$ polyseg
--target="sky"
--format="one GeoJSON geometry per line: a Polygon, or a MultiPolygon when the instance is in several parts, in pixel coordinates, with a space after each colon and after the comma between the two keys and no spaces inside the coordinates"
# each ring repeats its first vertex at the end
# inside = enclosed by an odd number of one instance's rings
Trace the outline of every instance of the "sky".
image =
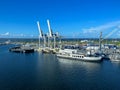
{"type": "Polygon", "coordinates": [[[36,22],[39,21],[40,23],[41,28],[44,34],[48,33],[47,19],[51,20],[50,21],[51,28],[55,34],[57,31],[61,36],[69,38],[98,38],[101,31],[103,33],[103,37],[106,38],[120,38],[120,0],[0,0],[0,38],[34,38],[38,37],[39,34],[37,24],[36,22]]]}

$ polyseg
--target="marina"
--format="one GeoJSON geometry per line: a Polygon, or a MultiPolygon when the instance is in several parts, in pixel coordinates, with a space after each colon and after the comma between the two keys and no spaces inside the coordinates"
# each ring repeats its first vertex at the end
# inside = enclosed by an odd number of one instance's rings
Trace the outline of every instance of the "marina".
{"type": "MultiPolygon", "coordinates": [[[[59,43],[59,39],[57,42],[56,40],[56,45],[59,46],[54,48],[54,45],[52,48],[48,47],[44,47],[44,46],[39,48],[39,46],[37,40],[37,39],[32,42],[33,43],[29,42],[32,40],[28,39],[30,40],[25,43],[22,42],[24,41],[20,41],[16,43],[16,41],[11,40],[11,42],[7,44],[2,44],[2,46],[5,45],[13,44],[15,46],[11,47],[10,47],[9,51],[13,52],[28,53],[40,52],[44,54],[56,54],[56,56],[61,57],[72,59],[78,59],[77,57],[83,57],[78,55],[80,55],[80,53],[78,54],[77,52],[78,56],[76,56],[76,58],[75,57],[73,54],[74,57],[70,58],[72,55],[70,57],[66,55],[68,55],[68,54],[72,52],[72,50],[76,52],[77,51],[79,51],[83,53],[83,56],[89,56],[102,57],[101,59],[107,59],[111,61],[120,61],[120,57],[119,59],[120,55],[119,57],[120,50],[119,46],[118,46],[114,44],[102,44],[101,47],[101,52],[99,49],[99,45],[97,44],[91,44],[91,45],[85,42],[87,44],[80,43],[78,44],[78,39],[77,42],[75,41],[71,41],[75,43],[76,42],[77,44],[74,44],[70,45],[71,40],[70,42],[69,40],[66,44],[65,42],[64,44],[65,40],[61,40],[61,44],[57,45],[59,43]],[[60,54],[62,50],[65,54],[64,50],[65,48],[65,50],[68,49],[67,53],[69,53],[67,54],[66,53],[65,56],[60,55],[60,54]],[[86,55],[89,53],[91,55],[86,55]]],[[[50,43],[54,43],[53,41],[50,43]]],[[[94,40],[95,39],[91,40],[94,41],[94,40]]],[[[67,39],[66,40],[67,42],[67,39]]]]}
{"type": "MultiPolygon", "coordinates": [[[[89,61],[102,61],[102,59],[108,59],[112,61],[119,61],[120,58],[119,54],[115,54],[114,52],[116,51],[120,51],[120,50],[117,45],[113,44],[109,43],[111,44],[102,43],[105,38],[102,38],[102,32],[100,32],[99,39],[98,39],[90,41],[88,40],[82,40],[78,41],[75,43],[70,45],[70,40],[67,44],[61,42],[64,42],[60,39],[62,39],[59,34],[57,31],[57,33],[53,33],[53,32],[50,25],[50,21],[47,18],[48,31],[50,32],[46,34],[44,34],[40,26],[40,22],[38,21],[37,20],[37,25],[39,33],[39,37],[38,42],[34,43],[33,44],[33,45],[27,43],[27,44],[21,44],[21,47],[14,47],[9,49],[9,51],[16,52],[29,53],[33,53],[35,51],[42,52],[40,53],[47,54],[56,54],[56,56],[60,58],[64,58],[76,60],[89,61]],[[97,40],[97,44],[96,41],[96,40],[97,40]],[[78,43],[79,42],[81,43],[78,43]]],[[[8,44],[10,43],[10,39],[9,42],[7,41],[4,43],[8,44]]],[[[110,34],[112,34],[111,32],[110,34]]],[[[72,42],[74,42],[73,40],[72,42]]],[[[109,37],[109,34],[108,35],[109,37]]]]}
{"type": "MultiPolygon", "coordinates": [[[[27,53],[34,53],[34,51],[40,52],[44,54],[54,54],[59,58],[65,58],[69,59],[78,60],[93,62],[93,61],[97,62],[98,61],[102,61],[103,59],[107,59],[113,61],[120,61],[120,54],[119,56],[120,51],[120,47],[112,43],[109,44],[103,43],[104,38],[103,40],[102,37],[102,32],[100,32],[100,34],[99,39],[94,39],[91,41],[86,39],[84,43],[83,40],[77,41],[78,42],[72,41],[74,44],[69,43],[72,42],[70,41],[66,43],[63,43],[63,41],[59,36],[58,38],[59,34],[55,35],[58,39],[56,40],[53,33],[52,33],[53,31],[51,29],[49,20],[47,20],[49,32],[49,35],[45,37],[43,35],[43,31],[41,30],[39,22],[37,22],[39,33],[39,38],[38,43],[36,40],[35,43],[30,44],[30,42],[23,43],[15,44],[21,46],[19,47],[16,46],[9,49],[10,52],[14,52],[27,53]],[[43,41],[40,40],[44,39],[43,40],[43,41]],[[80,42],[81,41],[83,42],[80,42]],[[81,43],[78,43],[79,42],[81,43]]],[[[9,40],[9,43],[6,43],[7,41],[4,43],[9,44],[13,44],[14,46],[14,43],[9,40]]]]}
{"type": "MultiPolygon", "coordinates": [[[[30,40],[26,42],[27,43],[23,45],[23,42],[21,41],[20,40],[18,44],[17,44],[12,40],[11,39],[11,43],[5,45],[7,45],[12,44],[13,46],[8,49],[10,52],[27,53],[32,53],[39,52],[45,54],[54,54],[59,58],[65,58],[75,60],[90,61],[88,62],[95,61],[94,59],[96,58],[96,60],[100,61],[107,60],[105,59],[112,61],[112,62],[116,61],[114,62],[119,62],[120,60],[120,54],[119,56],[120,51],[119,46],[118,46],[114,44],[110,44],[106,45],[108,44],[103,45],[102,43],[101,51],[99,51],[99,45],[92,44],[92,45],[86,43],[86,46],[85,44],[81,44],[80,42],[80,44],[70,45],[70,41],[65,44],[62,41],[60,46],[60,43],[59,45],[59,49],[58,47],[54,48],[53,46],[53,48],[45,47],[45,48],[43,47],[39,48],[39,46],[37,42],[37,39],[33,41],[36,41],[32,43],[30,41],[32,40],[28,39],[30,40]],[[87,57],[86,60],[82,57],[87,57]]],[[[77,43],[76,41],[72,41],[72,42],[76,42],[77,43]]],[[[55,42],[57,43],[60,41],[55,42]]]]}

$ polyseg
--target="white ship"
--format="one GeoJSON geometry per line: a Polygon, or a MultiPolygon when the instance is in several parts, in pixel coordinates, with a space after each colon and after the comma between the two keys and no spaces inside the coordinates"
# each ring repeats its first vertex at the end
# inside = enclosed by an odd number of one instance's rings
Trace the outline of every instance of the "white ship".
{"type": "Polygon", "coordinates": [[[85,54],[83,53],[78,50],[74,49],[62,49],[64,50],[59,50],[58,54],[57,52],[57,57],[60,58],[64,58],[77,60],[86,61],[91,61],[95,62],[103,60],[102,59],[102,57],[100,56],[95,55],[91,55],[89,51],[87,54],[85,54]]]}
{"type": "Polygon", "coordinates": [[[114,53],[110,55],[109,56],[110,60],[112,61],[116,61],[120,62],[120,54],[118,53],[114,53]]]}

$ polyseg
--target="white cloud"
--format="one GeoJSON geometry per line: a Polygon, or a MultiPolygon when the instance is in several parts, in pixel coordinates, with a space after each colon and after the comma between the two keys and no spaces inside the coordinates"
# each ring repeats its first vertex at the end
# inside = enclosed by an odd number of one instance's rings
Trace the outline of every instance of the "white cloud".
{"type": "Polygon", "coordinates": [[[93,33],[97,30],[96,29],[92,27],[88,29],[83,29],[83,33],[85,34],[86,33],[93,33]]]}
{"type": "Polygon", "coordinates": [[[116,28],[109,33],[109,34],[104,37],[105,38],[107,38],[111,36],[117,32],[118,30],[118,28],[116,28]]]}
{"type": "Polygon", "coordinates": [[[25,37],[27,35],[23,34],[11,34],[11,37],[25,37]]]}
{"type": "Polygon", "coordinates": [[[120,30],[120,25],[118,27],[120,30]]]}
{"type": "Polygon", "coordinates": [[[33,35],[25,34],[20,33],[22,34],[14,33],[15,34],[7,32],[3,34],[0,34],[0,37],[4,37],[9,38],[7,37],[16,38],[26,38],[33,37],[37,37],[37,35],[33,35]]]}
{"type": "Polygon", "coordinates": [[[34,37],[34,35],[29,35],[32,37],[34,37]]]}
{"type": "Polygon", "coordinates": [[[82,29],[83,31],[83,33],[91,33],[100,32],[105,30],[109,30],[109,29],[117,27],[120,28],[120,21],[115,21],[117,22],[112,22],[102,25],[95,27],[91,27],[87,29],[82,29]]]}
{"type": "Polygon", "coordinates": [[[9,36],[11,34],[8,32],[5,33],[0,35],[3,36],[9,36]]]}
{"type": "Polygon", "coordinates": [[[118,31],[117,36],[120,37],[120,31],[118,31]]]}
{"type": "Polygon", "coordinates": [[[26,35],[23,34],[19,34],[21,35],[17,35],[23,37],[26,35]]]}
{"type": "Polygon", "coordinates": [[[117,22],[110,22],[99,26],[87,28],[86,30],[86,28],[82,29],[84,35],[87,37],[87,36],[92,37],[98,37],[101,31],[102,32],[103,32],[104,35],[102,36],[108,37],[113,36],[111,35],[116,34],[118,37],[119,34],[115,32],[118,32],[120,28],[120,21],[115,21],[117,22]]]}

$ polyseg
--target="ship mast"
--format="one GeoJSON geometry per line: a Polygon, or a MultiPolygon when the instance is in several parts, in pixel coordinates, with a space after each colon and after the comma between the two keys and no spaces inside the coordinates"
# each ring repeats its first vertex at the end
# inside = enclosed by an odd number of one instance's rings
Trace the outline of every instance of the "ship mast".
{"type": "Polygon", "coordinates": [[[99,49],[101,52],[101,46],[102,36],[102,32],[100,32],[99,43],[99,49]]]}

